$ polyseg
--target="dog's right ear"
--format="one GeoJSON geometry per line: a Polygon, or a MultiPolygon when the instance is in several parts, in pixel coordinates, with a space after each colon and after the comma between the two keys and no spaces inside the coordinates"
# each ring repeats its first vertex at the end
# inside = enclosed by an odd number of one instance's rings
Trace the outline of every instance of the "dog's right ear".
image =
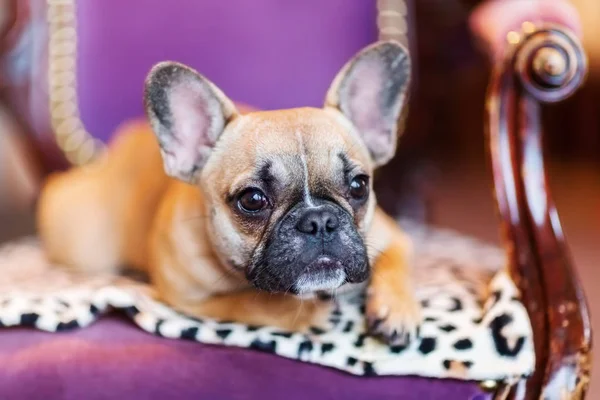
{"type": "Polygon", "coordinates": [[[214,84],[194,70],[184,65],[174,62],[162,62],[153,67],[146,80],[144,101],[146,112],[152,128],[158,139],[163,159],[165,172],[170,176],[193,184],[198,181],[202,167],[206,164],[211,151],[229,120],[237,114],[235,106],[214,84]]]}

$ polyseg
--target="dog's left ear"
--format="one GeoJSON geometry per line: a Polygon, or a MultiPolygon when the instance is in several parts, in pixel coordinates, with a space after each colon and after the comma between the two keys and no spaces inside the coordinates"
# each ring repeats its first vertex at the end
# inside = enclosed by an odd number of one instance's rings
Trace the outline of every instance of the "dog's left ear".
{"type": "Polygon", "coordinates": [[[369,46],[362,50],[345,65],[335,78],[327,94],[325,106],[337,108],[352,122],[367,147],[376,166],[384,165],[392,158],[395,152],[397,140],[397,126],[407,95],[411,72],[410,61],[408,51],[399,43],[392,41],[382,41],[369,46]]]}
{"type": "Polygon", "coordinates": [[[162,62],[153,67],[146,80],[144,97],[146,112],[153,130],[160,144],[165,172],[170,176],[191,183],[197,182],[202,168],[206,163],[218,139],[228,123],[237,113],[235,106],[212,82],[191,68],[175,62],[162,62]]]}

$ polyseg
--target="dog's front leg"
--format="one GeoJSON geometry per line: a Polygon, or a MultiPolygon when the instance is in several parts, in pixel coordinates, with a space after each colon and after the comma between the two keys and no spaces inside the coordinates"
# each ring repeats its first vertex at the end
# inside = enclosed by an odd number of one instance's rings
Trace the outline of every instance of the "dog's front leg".
{"type": "Polygon", "coordinates": [[[367,290],[366,308],[368,328],[373,335],[380,337],[392,345],[406,345],[419,335],[419,328],[421,321],[420,304],[415,295],[410,262],[412,251],[410,241],[392,220],[380,214],[376,218],[374,228],[377,236],[385,235],[385,239],[379,241],[384,243],[381,253],[373,256],[374,262],[371,280],[367,290]]]}

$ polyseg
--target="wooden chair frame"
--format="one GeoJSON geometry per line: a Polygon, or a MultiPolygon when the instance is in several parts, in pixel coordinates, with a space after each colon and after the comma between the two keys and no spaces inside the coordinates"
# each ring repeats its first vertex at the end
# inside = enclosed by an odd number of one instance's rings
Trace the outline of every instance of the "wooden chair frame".
{"type": "Polygon", "coordinates": [[[585,79],[587,64],[581,44],[566,28],[554,25],[535,25],[525,22],[521,33],[511,32],[507,37],[511,44],[506,51],[503,61],[494,66],[488,93],[486,127],[496,200],[511,276],[519,286],[532,323],[536,356],[536,371],[529,379],[503,386],[496,394],[496,398],[531,399],[579,399],[584,397],[588,386],[591,366],[591,324],[583,289],[574,270],[564,241],[559,219],[549,190],[542,150],[543,128],[541,121],[541,104],[561,101],[573,94],[585,79]]]}

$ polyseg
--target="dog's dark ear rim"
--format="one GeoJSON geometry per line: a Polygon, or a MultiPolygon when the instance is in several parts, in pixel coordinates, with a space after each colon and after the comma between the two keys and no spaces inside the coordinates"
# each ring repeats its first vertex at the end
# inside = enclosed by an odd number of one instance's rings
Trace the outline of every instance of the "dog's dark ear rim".
{"type": "Polygon", "coordinates": [[[206,163],[213,147],[229,121],[237,115],[237,111],[232,101],[225,96],[222,91],[209,80],[190,67],[174,61],[164,61],[155,65],[147,75],[144,92],[144,104],[147,117],[160,145],[165,171],[167,175],[186,182],[193,183],[199,181],[201,169],[206,163]]]}
{"type": "Polygon", "coordinates": [[[376,42],[362,49],[342,67],[334,79],[326,95],[325,107],[337,109],[351,122],[358,132],[370,153],[375,166],[380,166],[388,162],[395,154],[398,136],[398,122],[405,108],[408,97],[411,78],[411,65],[409,51],[397,41],[389,40],[376,42]]]}

